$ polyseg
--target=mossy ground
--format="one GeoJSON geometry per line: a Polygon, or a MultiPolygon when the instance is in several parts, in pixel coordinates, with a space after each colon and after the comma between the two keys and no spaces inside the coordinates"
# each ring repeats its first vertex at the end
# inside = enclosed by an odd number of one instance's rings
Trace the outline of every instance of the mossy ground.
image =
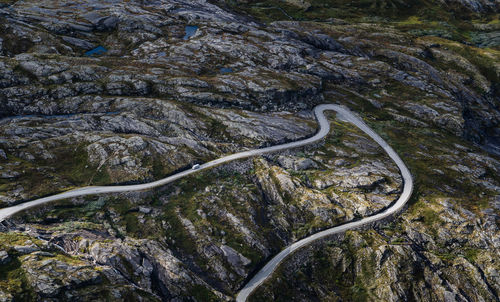
{"type": "MultiPolygon", "coordinates": [[[[201,173],[183,180],[138,202],[119,197],[89,198],[84,206],[62,202],[49,207],[40,218],[28,213],[22,215],[26,222],[44,225],[56,232],[71,232],[79,230],[106,231],[100,216],[110,224],[119,237],[149,238],[165,242],[180,254],[193,255],[197,253],[197,243],[185,228],[181,219],[186,217],[198,230],[210,225],[213,237],[226,243],[250,259],[255,268],[263,256],[244,241],[231,224],[214,216],[203,218],[198,214],[207,196],[204,188],[223,186],[217,202],[237,213],[245,213],[249,207],[261,211],[264,206],[257,201],[238,202],[238,195],[252,196],[257,194],[258,190],[252,181],[253,171],[242,174],[217,171],[201,173]],[[138,209],[139,205],[149,206],[161,212],[156,217],[144,217],[138,209]],[[161,227],[163,220],[168,224],[168,231],[161,227]],[[168,201],[162,200],[162,195],[168,195],[168,201]],[[114,221],[113,213],[117,213],[118,219],[114,221]]],[[[325,88],[343,92],[347,96],[341,101],[362,116],[401,156],[416,178],[416,189],[408,211],[415,219],[415,223],[421,223],[434,235],[442,222],[435,208],[439,198],[448,197],[454,202],[476,213],[488,206],[488,198],[492,193],[478,189],[477,185],[461,178],[460,173],[450,169],[444,169],[444,174],[437,173],[435,169],[442,169],[443,162],[438,156],[443,152],[441,147],[464,143],[473,152],[482,153],[477,148],[468,144],[454,134],[433,125],[429,127],[411,127],[395,120],[386,112],[388,108],[398,109],[400,113],[411,114],[398,106],[405,102],[421,102],[424,97],[422,92],[393,81],[388,81],[384,88],[393,96],[385,96],[380,100],[387,106],[381,111],[364,99],[332,83],[327,83],[325,88]],[[419,152],[425,151],[430,157],[423,157],[419,152]]],[[[448,39],[429,37],[442,34],[454,40],[467,41],[471,24],[465,21],[455,22],[448,12],[438,17],[444,9],[438,6],[428,10],[431,1],[411,2],[409,6],[402,7],[400,1],[311,1],[312,7],[306,11],[283,2],[269,1],[253,1],[249,7],[243,6],[238,7],[266,21],[295,19],[325,21],[330,17],[341,18],[352,21],[375,22],[379,26],[388,25],[397,29],[439,44],[463,56],[476,66],[492,83],[499,83],[498,74],[492,66],[498,59],[498,52],[490,49],[485,50],[456,43],[448,39]]],[[[331,249],[314,254],[318,272],[297,276],[305,282],[312,278],[319,282],[328,282],[338,289],[342,296],[349,300],[363,301],[373,296],[368,282],[373,275],[373,257],[368,257],[362,263],[362,275],[358,276],[351,272],[348,276],[339,276],[334,263],[330,262],[327,255],[338,251],[331,249]]],[[[70,146],[54,150],[64,159],[44,164],[55,166],[58,175],[63,175],[69,186],[110,183],[110,177],[105,173],[91,173],[83,146],[70,146]]],[[[203,117],[207,124],[207,133],[215,140],[224,142],[230,139],[225,125],[214,119],[203,117]]],[[[406,244],[407,240],[402,231],[402,221],[384,227],[384,231],[392,237],[387,241],[394,245],[406,244]]],[[[341,145],[350,127],[336,122],[332,135],[326,140],[327,144],[341,145]]],[[[293,232],[299,238],[325,226],[314,222],[295,225],[293,232]]],[[[27,184],[39,181],[42,177],[31,163],[15,158],[30,172],[21,181],[27,184]]],[[[287,301],[294,296],[294,290],[284,282],[276,282],[280,300],[287,301]]],[[[154,160],[146,164],[153,166],[152,172],[155,177],[161,177],[170,171],[160,162],[154,160]]],[[[257,216],[258,224],[263,237],[267,237],[273,231],[265,218],[257,216]]],[[[435,254],[444,261],[451,261],[458,252],[443,248],[435,254]]],[[[192,288],[193,295],[202,300],[210,300],[214,297],[204,288],[192,288]]],[[[468,259],[475,261],[482,254],[472,246],[460,251],[468,259]]],[[[314,178],[314,172],[295,172],[294,176],[304,183],[314,178]]],[[[15,266],[6,270],[21,282],[11,286],[23,288],[22,276],[15,266]]],[[[457,68],[450,63],[437,63],[430,58],[424,58],[428,62],[445,70],[457,68]]],[[[121,60],[103,60],[100,64],[112,68],[120,66],[121,60]]],[[[354,257],[355,251],[348,240],[342,247],[349,257],[354,257]]],[[[495,24],[499,18],[484,16],[474,22],[495,24]]],[[[381,92],[361,88],[359,93],[373,97],[381,92]]],[[[369,246],[375,244],[373,238],[378,234],[370,233],[364,238],[369,246]]],[[[330,29],[333,37],[336,29],[330,24],[322,23],[323,28],[330,29]]],[[[281,192],[286,203],[294,202],[293,197],[281,192]]],[[[9,190],[8,183],[0,183],[0,190],[9,190]]],[[[197,259],[197,263],[201,268],[207,259],[197,259]]],[[[282,246],[277,244],[271,248],[278,251],[282,246]]],[[[37,193],[44,194],[49,192],[44,189],[37,193]]],[[[485,177],[495,178],[494,172],[485,177]]],[[[328,149],[319,148],[328,155],[328,149]]]]}
{"type": "Polygon", "coordinates": [[[250,1],[242,6],[241,1],[227,0],[222,2],[236,11],[248,14],[264,22],[272,22],[278,20],[284,20],[328,22],[333,18],[343,19],[350,22],[363,22],[394,27],[402,31],[419,35],[444,36],[453,40],[470,42],[470,34],[474,31],[473,24],[496,24],[498,20],[498,14],[492,12],[484,13],[474,13],[464,9],[460,9],[458,5],[447,5],[442,2],[429,0],[423,1],[402,1],[384,0],[374,1],[358,0],[354,1],[340,0],[314,0],[308,1],[311,5],[307,10],[289,3],[293,1],[272,1],[264,0],[250,1]]]}
{"type": "MultiPolygon", "coordinates": [[[[250,270],[260,266],[264,260],[262,253],[246,241],[245,237],[226,216],[213,211],[214,207],[206,202],[215,203],[216,207],[235,214],[246,226],[254,224],[246,220],[255,220],[259,227],[257,234],[263,240],[268,240],[273,251],[279,251],[282,247],[282,241],[278,238],[273,239],[276,231],[266,215],[269,205],[262,201],[262,192],[255,181],[256,170],[261,169],[261,173],[270,173],[266,169],[250,164],[248,169],[239,172],[222,167],[208,171],[201,171],[195,175],[187,177],[169,185],[129,199],[118,196],[89,196],[81,199],[72,204],[64,201],[55,203],[36,210],[22,213],[17,217],[27,223],[36,225],[46,231],[65,234],[86,231],[100,233],[114,233],[118,238],[130,237],[140,239],[149,239],[164,243],[189,264],[193,262],[200,269],[210,271],[209,260],[199,253],[200,242],[186,228],[183,219],[189,220],[198,232],[206,232],[198,237],[209,236],[218,242],[229,246],[251,260],[250,270]],[[140,207],[150,208],[153,212],[146,215],[140,211],[140,207]],[[200,214],[200,210],[205,211],[206,217],[200,214]]],[[[332,121],[332,134],[322,144],[292,151],[302,157],[311,157],[318,152],[324,159],[332,156],[329,146],[338,146],[354,153],[352,148],[343,145],[344,142],[351,140],[362,133],[343,122],[332,121]]],[[[314,216],[304,211],[303,222],[293,225],[292,233],[299,238],[329,226],[326,222],[315,219],[314,216]]],[[[304,178],[304,185],[310,179],[314,179],[319,170],[296,172],[297,178],[304,178]]],[[[297,202],[295,196],[289,196],[284,192],[280,192],[286,202],[292,205],[297,202]]],[[[280,210],[278,205],[272,205],[276,210],[280,210]]],[[[375,153],[372,158],[380,158],[375,153]]],[[[354,167],[359,161],[351,163],[354,167]]],[[[275,185],[280,182],[274,179],[275,185]]]]}
{"type": "MultiPolygon", "coordinates": [[[[439,229],[446,226],[441,217],[440,202],[444,197],[457,207],[464,208],[480,216],[481,210],[489,206],[489,200],[495,194],[469,180],[461,173],[445,167],[441,156],[443,152],[443,146],[453,149],[455,145],[467,146],[462,155],[464,159],[468,152],[484,154],[481,150],[453,134],[437,127],[411,127],[392,119],[381,110],[376,110],[365,100],[349,95],[349,99],[345,101],[348,106],[362,115],[365,121],[393,147],[407,165],[415,178],[415,190],[405,215],[411,216],[414,223],[420,223],[430,236],[437,238],[439,229]],[[436,172],[440,168],[444,174],[436,172]]],[[[319,247],[323,251],[314,253],[313,259],[301,269],[297,269],[292,282],[289,274],[280,267],[270,280],[251,297],[251,301],[268,301],[272,298],[276,301],[291,301],[299,297],[313,298],[315,294],[309,289],[297,288],[297,284],[309,284],[322,290],[328,287],[341,297],[350,301],[374,301],[378,299],[370,280],[374,273],[370,257],[363,257],[361,273],[352,271],[339,275],[339,269],[332,264],[333,256],[340,250],[331,250],[326,243],[319,247]]],[[[408,245],[409,241],[404,232],[404,219],[397,219],[383,227],[382,238],[378,232],[366,231],[361,233],[369,246],[373,247],[375,241],[385,238],[386,244],[397,245],[408,245]]],[[[474,263],[480,255],[480,249],[466,245],[458,249],[442,246],[430,252],[446,263],[451,263],[458,257],[463,257],[474,263]]],[[[360,252],[349,248],[349,240],[340,243],[333,241],[331,245],[342,249],[344,257],[356,257],[360,252]]],[[[402,90],[395,85],[399,96],[419,100],[420,93],[408,89],[402,90]]],[[[422,268],[415,265],[413,276],[421,276],[422,268]]],[[[498,181],[498,176],[491,174],[484,176],[493,181],[498,181]]],[[[329,138],[333,141],[338,140],[337,134],[329,138]]],[[[446,163],[451,166],[454,162],[446,163]]]]}
{"type": "Polygon", "coordinates": [[[36,301],[36,296],[28,280],[27,279],[23,269],[21,267],[21,263],[17,257],[11,257],[11,260],[6,264],[0,266],[0,289],[12,295],[13,298],[20,301],[36,301]]]}

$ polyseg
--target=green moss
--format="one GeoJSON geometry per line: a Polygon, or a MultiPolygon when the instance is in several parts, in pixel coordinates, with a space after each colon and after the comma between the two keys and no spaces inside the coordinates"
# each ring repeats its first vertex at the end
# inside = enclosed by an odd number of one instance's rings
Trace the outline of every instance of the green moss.
{"type": "Polygon", "coordinates": [[[90,201],[83,209],[84,212],[88,213],[86,216],[94,215],[95,213],[96,212],[102,209],[105,204],[105,199],[101,198],[98,198],[98,199],[90,201]]]}
{"type": "Polygon", "coordinates": [[[375,300],[371,297],[377,296],[370,289],[374,274],[376,255],[372,253],[361,259],[357,258],[360,248],[353,245],[352,232],[348,232],[343,242],[333,242],[321,244],[321,247],[315,249],[310,257],[300,259],[309,259],[300,265],[285,268],[281,265],[273,275],[272,280],[261,287],[250,297],[249,301],[269,301],[269,297],[273,297],[275,301],[295,301],[297,297],[306,297],[312,301],[327,300],[334,297],[347,301],[364,301],[375,300]],[[343,251],[342,255],[346,260],[335,262],[337,257],[331,256],[338,253],[335,247],[340,247],[343,251]],[[307,295],[304,291],[303,284],[307,284],[307,295]],[[357,266],[359,261],[361,265],[357,266]]]}
{"type": "Polygon", "coordinates": [[[36,301],[36,296],[29,282],[26,277],[25,273],[21,266],[21,261],[17,252],[12,248],[17,245],[26,245],[28,240],[36,244],[40,244],[38,240],[25,234],[14,232],[7,233],[0,233],[0,250],[8,251],[10,260],[6,264],[0,265],[0,290],[10,294],[14,297],[14,301],[36,301]]]}
{"type": "Polygon", "coordinates": [[[157,157],[159,156],[153,156],[149,158],[152,158],[152,174],[154,178],[155,179],[159,179],[163,177],[165,177],[166,171],[165,166],[162,161],[157,157]]]}
{"type": "Polygon", "coordinates": [[[86,263],[76,257],[61,254],[57,253],[54,257],[46,257],[49,258],[54,258],[59,261],[65,263],[75,266],[84,266],[85,264],[86,263]]]}
{"type": "Polygon", "coordinates": [[[196,244],[187,231],[184,227],[177,214],[176,213],[176,206],[174,202],[167,204],[160,219],[167,221],[169,228],[166,234],[166,238],[169,243],[177,249],[181,250],[188,254],[196,254],[196,244]]]}
{"type": "Polygon", "coordinates": [[[308,173],[302,171],[290,170],[292,169],[286,171],[291,175],[291,176],[299,179],[300,180],[302,185],[305,185],[309,183],[310,181],[309,176],[308,178],[308,173]]]}
{"type": "MultiPolygon", "coordinates": [[[[87,153],[83,144],[77,146],[67,145],[61,145],[54,148],[50,151],[55,155],[55,159],[47,159],[37,158],[35,163],[13,156],[9,156],[9,161],[18,163],[17,166],[18,171],[23,171],[20,176],[16,178],[16,183],[6,179],[0,179],[0,185],[9,190],[15,185],[21,185],[26,188],[30,189],[29,196],[42,196],[57,193],[62,187],[66,189],[88,185],[94,185],[109,184],[111,181],[105,169],[97,171],[97,167],[89,163],[87,153]]],[[[35,150],[29,153],[36,154],[35,150]]]]}
{"type": "Polygon", "coordinates": [[[356,282],[350,289],[351,295],[351,301],[357,301],[361,302],[368,301],[369,295],[368,296],[368,291],[364,284],[360,282],[356,282]]]}
{"type": "Polygon", "coordinates": [[[346,133],[345,124],[340,124],[342,123],[335,122],[333,126],[331,128],[330,133],[327,137],[326,139],[326,143],[329,144],[336,146],[343,146],[344,136],[345,138],[346,133]]]}
{"type": "Polygon", "coordinates": [[[495,65],[500,59],[500,52],[494,52],[492,49],[487,56],[486,51],[476,48],[468,46],[459,45],[448,43],[447,42],[447,46],[452,50],[465,58],[479,69],[482,75],[484,75],[492,84],[497,90],[500,89],[500,74],[496,71],[495,65]]]}
{"type": "Polygon", "coordinates": [[[197,301],[200,302],[214,302],[219,301],[218,297],[205,287],[197,284],[197,285],[192,286],[190,290],[186,291],[197,301]]]}
{"type": "Polygon", "coordinates": [[[419,25],[423,24],[422,20],[417,16],[409,16],[408,19],[399,22],[400,25],[419,25]]]}
{"type": "Polygon", "coordinates": [[[407,244],[407,240],[404,238],[399,238],[401,237],[397,238],[396,238],[390,241],[390,244],[396,245],[407,244]]]}
{"type": "Polygon", "coordinates": [[[464,256],[468,261],[472,263],[476,263],[479,255],[481,252],[481,250],[474,248],[467,248],[465,251],[464,256]]]}
{"type": "Polygon", "coordinates": [[[18,245],[25,245],[28,240],[36,244],[40,244],[40,241],[35,238],[34,238],[22,233],[14,232],[4,233],[0,232],[0,250],[8,250],[10,247],[18,245]]]}
{"type": "Polygon", "coordinates": [[[70,233],[79,230],[84,230],[97,231],[102,229],[102,225],[100,224],[90,222],[72,221],[67,221],[55,227],[51,227],[49,228],[53,231],[62,231],[66,233],[70,233]]]}
{"type": "Polygon", "coordinates": [[[124,217],[126,228],[127,233],[135,235],[141,233],[141,228],[139,224],[138,220],[135,214],[133,213],[127,213],[124,217]]]}
{"type": "Polygon", "coordinates": [[[4,265],[0,265],[0,290],[1,290],[12,295],[15,301],[37,301],[37,297],[29,282],[26,277],[24,270],[22,269],[20,260],[16,257],[11,257],[11,261],[4,265]]]}
{"type": "Polygon", "coordinates": [[[392,20],[413,23],[420,19],[448,21],[458,23],[466,21],[472,17],[486,19],[496,14],[488,13],[476,14],[464,9],[460,5],[448,6],[439,1],[426,0],[422,1],[412,0],[407,1],[389,0],[378,0],[374,1],[366,0],[308,0],[311,6],[305,10],[299,6],[293,5],[285,1],[277,1],[263,0],[251,1],[247,4],[243,4],[239,1],[230,0],[224,2],[236,10],[241,12],[245,12],[256,17],[262,21],[270,22],[277,20],[309,20],[326,21],[330,18],[338,18],[350,20],[365,21],[377,21],[392,20]]]}
{"type": "Polygon", "coordinates": [[[85,184],[105,184],[110,182],[110,178],[105,169],[96,170],[97,167],[94,166],[88,162],[88,155],[84,145],[79,145],[73,149],[69,149],[66,147],[60,149],[56,148],[51,151],[56,155],[57,160],[53,161],[52,163],[58,174],[76,185],[85,184]]]}
{"type": "Polygon", "coordinates": [[[431,209],[427,208],[424,208],[420,213],[424,223],[429,226],[433,226],[436,223],[440,221],[440,219],[437,213],[431,209]]]}
{"type": "Polygon", "coordinates": [[[435,255],[441,259],[441,260],[445,262],[449,262],[453,261],[456,257],[457,256],[451,253],[441,253],[435,252],[435,255]]]}

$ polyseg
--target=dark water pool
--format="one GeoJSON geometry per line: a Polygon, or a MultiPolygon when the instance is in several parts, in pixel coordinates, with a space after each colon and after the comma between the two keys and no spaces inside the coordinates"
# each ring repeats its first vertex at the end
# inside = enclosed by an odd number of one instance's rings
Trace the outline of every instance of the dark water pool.
{"type": "Polygon", "coordinates": [[[229,73],[231,73],[235,71],[231,68],[228,68],[224,67],[220,69],[220,73],[224,74],[229,73]]]}
{"type": "Polygon", "coordinates": [[[186,26],[185,29],[185,35],[183,39],[185,40],[189,40],[191,37],[195,35],[198,29],[198,26],[186,26]]]}
{"type": "Polygon", "coordinates": [[[107,52],[107,49],[102,46],[99,46],[95,48],[86,52],[85,51],[85,56],[97,56],[102,55],[107,52]]]}

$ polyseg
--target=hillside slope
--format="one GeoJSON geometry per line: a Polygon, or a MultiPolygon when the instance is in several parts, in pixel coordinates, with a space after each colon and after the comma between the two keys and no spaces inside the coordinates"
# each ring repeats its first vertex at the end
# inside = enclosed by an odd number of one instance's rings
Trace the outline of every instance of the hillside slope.
{"type": "MultiPolygon", "coordinates": [[[[500,143],[500,52],[494,38],[498,30],[498,3],[467,1],[462,9],[435,17],[454,5],[423,1],[417,9],[404,10],[408,1],[379,1],[365,8],[361,0],[346,10],[347,1],[289,1],[248,1],[25,1],[1,1],[0,20],[0,207],[82,186],[152,181],[196,164],[241,150],[279,144],[313,135],[317,126],[310,110],[319,103],[339,103],[356,112],[397,151],[413,173],[417,187],[408,209],[393,221],[320,242],[287,260],[273,278],[255,293],[254,301],[420,300],[497,301],[499,297],[500,143]]],[[[373,214],[390,205],[400,192],[401,178],[396,167],[369,138],[331,114],[331,134],[321,143],[282,153],[235,162],[155,190],[72,199],[33,209],[2,222],[0,236],[0,301],[79,300],[197,301],[229,301],[267,259],[292,242],[325,228],[373,214]]]]}

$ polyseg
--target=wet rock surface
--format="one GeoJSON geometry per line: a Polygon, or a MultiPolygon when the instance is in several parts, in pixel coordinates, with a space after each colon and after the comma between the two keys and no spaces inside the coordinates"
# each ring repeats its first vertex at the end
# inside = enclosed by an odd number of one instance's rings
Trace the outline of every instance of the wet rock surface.
{"type": "MultiPolygon", "coordinates": [[[[147,182],[229,153],[288,142],[313,135],[316,127],[310,108],[319,103],[339,103],[349,107],[390,143],[408,165],[418,184],[407,210],[391,222],[378,223],[373,230],[354,231],[313,246],[286,261],[273,279],[251,297],[256,301],[402,300],[441,301],[497,301],[499,296],[499,159],[499,59],[495,21],[478,19],[469,29],[470,42],[462,43],[450,33],[451,24],[436,23],[445,29],[434,30],[423,20],[410,17],[394,23],[368,18],[358,21],[351,19],[298,18],[319,9],[315,1],[286,1],[286,7],[270,8],[238,0],[239,10],[226,1],[27,1],[0,1],[0,203],[2,207],[81,186],[147,182]],[[262,9],[271,20],[243,14],[248,7],[255,13],[262,9]],[[186,26],[197,26],[194,34],[186,38],[186,26]],[[106,51],[87,54],[99,47],[106,51]]],[[[0,227],[0,301],[70,300],[199,301],[230,301],[252,274],[283,247],[317,231],[382,211],[396,199],[402,185],[398,170],[377,145],[356,129],[331,115],[331,134],[322,142],[299,149],[232,163],[151,191],[75,198],[28,211],[4,221],[0,227]]],[[[485,16],[499,9],[492,1],[440,1],[443,6],[485,16]]],[[[401,1],[375,2],[375,9],[401,8],[401,1]]]]}

